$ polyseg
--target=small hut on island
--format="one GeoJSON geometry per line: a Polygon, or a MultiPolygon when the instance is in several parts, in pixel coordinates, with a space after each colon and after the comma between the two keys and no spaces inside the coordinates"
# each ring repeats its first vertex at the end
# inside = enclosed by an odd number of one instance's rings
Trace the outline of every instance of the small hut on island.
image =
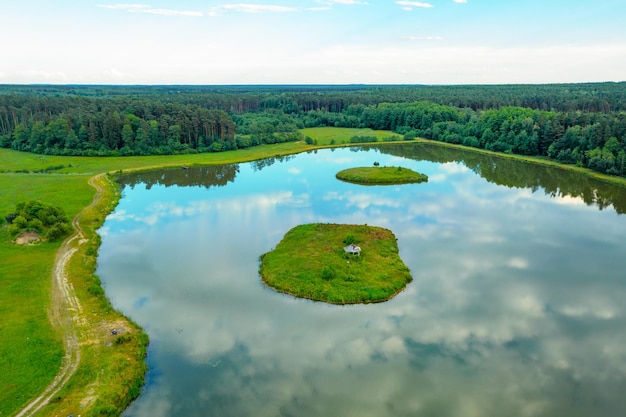
{"type": "Polygon", "coordinates": [[[360,256],[361,248],[358,246],[354,244],[347,245],[349,246],[344,247],[344,251],[347,253],[354,255],[360,256]]]}

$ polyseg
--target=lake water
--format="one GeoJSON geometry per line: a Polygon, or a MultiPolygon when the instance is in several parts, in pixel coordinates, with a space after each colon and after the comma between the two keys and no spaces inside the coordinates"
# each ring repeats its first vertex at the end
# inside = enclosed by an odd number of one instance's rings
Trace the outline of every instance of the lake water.
{"type": "Polygon", "coordinates": [[[133,174],[122,179],[123,198],[103,226],[98,272],[113,305],[144,327],[150,337],[148,378],[142,394],[126,412],[125,416],[299,416],[466,416],[626,416],[626,227],[626,190],[565,171],[434,146],[408,144],[394,147],[338,149],[238,165],[168,170],[133,174]],[[258,272],[260,255],[272,249],[292,226],[314,222],[369,224],[391,229],[397,237],[401,256],[415,279],[393,300],[381,304],[338,306],[293,298],[263,287],[258,272]],[[408,167],[430,176],[426,184],[366,187],[337,181],[334,173],[348,167],[374,164],[408,167]]]}

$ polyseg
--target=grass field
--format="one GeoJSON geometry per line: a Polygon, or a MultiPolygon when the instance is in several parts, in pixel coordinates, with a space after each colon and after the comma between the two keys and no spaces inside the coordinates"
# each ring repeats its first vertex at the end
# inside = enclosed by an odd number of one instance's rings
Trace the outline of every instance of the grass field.
{"type": "Polygon", "coordinates": [[[54,377],[61,363],[63,348],[60,336],[53,331],[48,319],[47,312],[50,296],[50,268],[58,248],[58,244],[45,244],[34,247],[17,247],[8,242],[9,237],[4,228],[0,233],[0,275],[2,283],[0,291],[0,331],[2,339],[0,347],[0,415],[11,415],[29,399],[40,392],[54,377]],[[31,261],[36,258],[36,262],[31,261]]]}
{"type": "Polygon", "coordinates": [[[329,224],[308,224],[295,227],[288,232],[274,250],[262,256],[261,275],[265,284],[277,291],[312,300],[340,304],[381,302],[389,299],[403,289],[412,280],[409,270],[399,256],[395,237],[391,231],[378,227],[363,225],[329,224]],[[356,243],[362,250],[360,255],[346,254],[343,247],[352,242],[356,243]]]}
{"type": "MultiPolygon", "coordinates": [[[[52,380],[60,365],[63,349],[59,335],[53,331],[47,314],[50,303],[51,269],[57,251],[61,242],[47,243],[35,246],[18,246],[10,242],[10,238],[4,227],[0,227],[0,275],[2,283],[0,287],[0,330],[2,337],[0,344],[0,415],[11,415],[26,401],[38,393],[52,380]]],[[[15,202],[39,199],[62,207],[71,218],[91,201],[93,190],[87,183],[87,177],[31,174],[1,174],[0,179],[0,213],[2,217],[14,208],[15,202]]]]}
{"type": "Polygon", "coordinates": [[[317,145],[322,146],[337,144],[337,145],[350,143],[350,139],[354,136],[372,136],[377,138],[379,142],[393,140],[402,140],[402,137],[394,132],[368,129],[349,128],[321,127],[319,128],[310,128],[300,129],[300,132],[306,137],[310,137],[315,140],[317,145]]]}
{"type": "Polygon", "coordinates": [[[100,173],[121,170],[146,169],[152,167],[178,166],[183,165],[231,163],[250,161],[273,156],[277,154],[282,155],[301,152],[310,148],[301,142],[288,142],[276,145],[264,145],[240,150],[206,154],[170,155],[137,156],[125,157],[76,157],[41,155],[14,151],[7,149],[0,149],[0,173],[12,173],[26,170],[32,172],[52,167],[64,166],[64,168],[52,171],[48,174],[33,174],[37,175],[86,174],[91,176],[100,173]]]}

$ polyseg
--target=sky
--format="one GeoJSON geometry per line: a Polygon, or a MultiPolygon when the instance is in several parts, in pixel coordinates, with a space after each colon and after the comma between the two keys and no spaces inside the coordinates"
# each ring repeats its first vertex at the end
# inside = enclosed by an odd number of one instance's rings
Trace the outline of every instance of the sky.
{"type": "Polygon", "coordinates": [[[302,1],[150,0],[144,3],[122,3],[104,0],[19,0],[0,0],[0,37],[3,41],[0,57],[0,84],[184,84],[207,85],[236,84],[509,84],[626,81],[626,1],[622,0],[369,0],[306,0],[302,1]]]}

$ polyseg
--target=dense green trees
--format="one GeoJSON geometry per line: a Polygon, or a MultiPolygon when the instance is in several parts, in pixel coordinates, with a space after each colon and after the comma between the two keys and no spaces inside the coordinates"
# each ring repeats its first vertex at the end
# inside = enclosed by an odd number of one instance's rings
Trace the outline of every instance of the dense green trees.
{"type": "Polygon", "coordinates": [[[38,201],[30,201],[16,203],[16,210],[6,215],[5,218],[8,224],[8,230],[10,235],[15,237],[20,233],[24,231],[30,231],[37,232],[39,235],[48,240],[57,240],[67,235],[72,229],[69,220],[61,208],[57,207],[38,201]]]}
{"type": "Polygon", "coordinates": [[[301,120],[294,116],[275,109],[261,112],[250,112],[233,116],[238,128],[238,132],[237,143],[239,148],[258,145],[264,143],[269,144],[303,140],[303,135],[297,131],[304,126],[301,120]]]}
{"type": "MultiPolygon", "coordinates": [[[[358,126],[375,129],[392,130],[409,139],[418,136],[430,139],[500,152],[549,157],[563,163],[584,166],[600,172],[612,175],[625,175],[624,162],[626,158],[626,112],[588,113],[577,111],[566,113],[518,107],[504,107],[496,109],[475,111],[471,109],[446,106],[428,102],[384,103],[366,106],[350,106],[342,113],[348,116],[343,124],[341,117],[335,116],[330,126],[353,127],[352,117],[360,121],[358,126]]],[[[318,120],[332,120],[329,116],[318,120]]]]}
{"type": "Polygon", "coordinates": [[[0,95],[0,118],[3,122],[0,128],[0,145],[18,150],[50,154],[77,155],[109,155],[164,154],[208,151],[215,141],[225,148],[236,149],[235,138],[236,127],[231,117],[225,111],[208,109],[198,106],[128,98],[103,99],[76,97],[45,97],[12,95],[6,96],[0,95]]]}
{"type": "Polygon", "coordinates": [[[420,137],[494,151],[546,157],[564,163],[575,164],[613,175],[623,175],[626,149],[626,83],[594,83],[588,84],[465,86],[133,86],[0,86],[0,146],[38,153],[78,155],[118,155],[211,152],[242,148],[267,143],[302,140],[299,128],[326,126],[391,130],[408,139],[420,137]]]}

